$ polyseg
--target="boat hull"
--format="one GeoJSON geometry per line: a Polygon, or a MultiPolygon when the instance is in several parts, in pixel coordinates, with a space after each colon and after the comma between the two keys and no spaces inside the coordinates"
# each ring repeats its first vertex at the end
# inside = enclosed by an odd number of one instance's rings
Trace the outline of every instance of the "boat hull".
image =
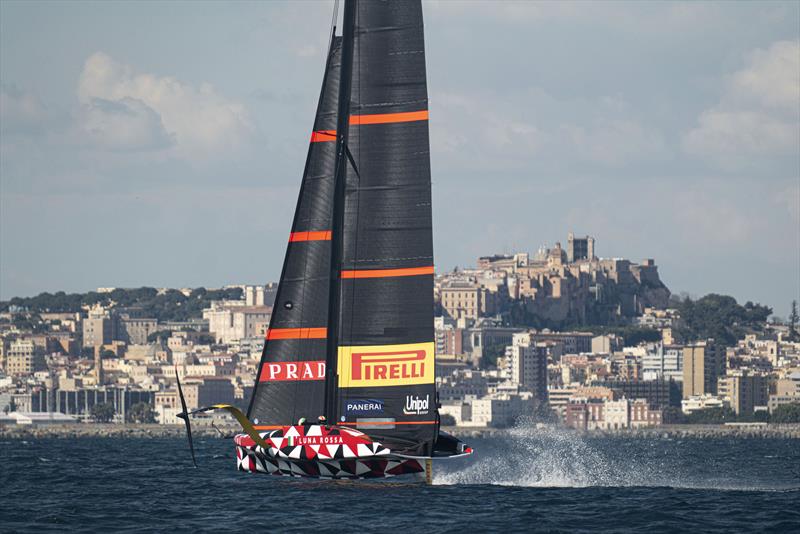
{"type": "Polygon", "coordinates": [[[425,478],[425,462],[414,459],[390,458],[378,458],[323,460],[319,459],[305,460],[286,459],[271,457],[263,453],[257,445],[249,446],[236,445],[237,470],[252,473],[259,473],[277,476],[329,479],[376,479],[410,475],[425,478]]]}
{"type": "Polygon", "coordinates": [[[420,458],[404,458],[360,431],[345,427],[318,425],[296,425],[281,427],[270,432],[260,433],[260,444],[247,434],[237,435],[234,440],[237,459],[237,470],[279,476],[320,478],[325,479],[370,479],[387,478],[408,475],[419,475],[425,477],[425,460],[420,458]]]}

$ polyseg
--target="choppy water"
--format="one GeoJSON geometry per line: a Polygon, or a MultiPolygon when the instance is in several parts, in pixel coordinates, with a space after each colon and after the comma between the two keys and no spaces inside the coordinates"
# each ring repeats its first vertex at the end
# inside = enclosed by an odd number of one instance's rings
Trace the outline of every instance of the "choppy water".
{"type": "Polygon", "coordinates": [[[224,440],[201,440],[198,445],[199,469],[191,468],[186,442],[178,439],[56,439],[0,441],[0,532],[56,530],[113,531],[268,530],[280,532],[299,530],[448,532],[501,531],[672,531],[800,531],[800,448],[797,441],[778,439],[732,439],[694,440],[581,438],[571,433],[518,429],[508,437],[471,440],[477,452],[473,459],[437,463],[433,486],[375,483],[289,480],[236,472],[232,444],[224,440]]]}

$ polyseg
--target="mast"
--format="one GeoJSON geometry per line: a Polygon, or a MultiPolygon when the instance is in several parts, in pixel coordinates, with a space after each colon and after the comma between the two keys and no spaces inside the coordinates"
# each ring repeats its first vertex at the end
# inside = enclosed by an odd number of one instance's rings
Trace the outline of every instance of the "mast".
{"type": "Polygon", "coordinates": [[[347,148],[346,143],[349,125],[354,42],[356,5],[357,0],[345,0],[343,19],[342,54],[338,104],[336,160],[334,179],[333,216],[331,238],[330,284],[328,319],[328,332],[326,362],[325,403],[325,416],[330,425],[338,420],[336,385],[337,379],[338,335],[340,323],[340,305],[341,283],[340,277],[344,243],[343,236],[346,181],[347,148]]]}

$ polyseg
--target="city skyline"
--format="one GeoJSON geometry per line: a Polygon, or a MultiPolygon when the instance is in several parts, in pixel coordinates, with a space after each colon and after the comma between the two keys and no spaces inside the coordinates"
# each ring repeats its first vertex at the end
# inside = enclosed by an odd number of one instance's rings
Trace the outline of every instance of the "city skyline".
{"type": "MultiPolygon", "coordinates": [[[[800,81],[800,8],[796,3],[722,4],[486,4],[431,1],[425,5],[430,94],[436,264],[439,271],[472,264],[476,256],[527,251],[566,239],[567,232],[594,235],[600,257],[655,258],[668,288],[698,295],[716,292],[767,304],[783,317],[800,292],[800,148],[800,81]]],[[[331,2],[300,6],[288,4],[200,4],[189,12],[183,4],[4,3],[0,6],[2,102],[0,156],[0,299],[47,291],[83,291],[101,286],[210,286],[277,280],[303,165],[329,27],[331,2]]]]}

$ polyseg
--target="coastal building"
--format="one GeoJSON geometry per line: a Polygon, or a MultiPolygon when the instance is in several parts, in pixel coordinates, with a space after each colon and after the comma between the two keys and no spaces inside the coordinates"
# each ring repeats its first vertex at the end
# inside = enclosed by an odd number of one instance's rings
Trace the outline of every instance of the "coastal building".
{"type": "Polygon", "coordinates": [[[668,345],[660,342],[646,345],[645,353],[642,359],[642,371],[644,380],[654,380],[658,379],[669,380],[673,380],[679,382],[683,381],[683,359],[684,347],[681,345],[668,345]]]}
{"type": "Polygon", "coordinates": [[[563,346],[562,350],[563,354],[576,354],[592,352],[592,341],[595,336],[590,332],[553,332],[548,330],[533,332],[533,340],[537,342],[543,342],[547,341],[559,343],[563,346]]]}
{"type": "Polygon", "coordinates": [[[725,399],[737,415],[749,415],[753,413],[755,407],[763,407],[768,405],[769,397],[769,386],[766,377],[759,375],[753,375],[743,372],[739,372],[734,375],[723,376],[718,379],[718,394],[721,398],[725,399]]]}
{"type": "Polygon", "coordinates": [[[600,427],[604,420],[604,413],[605,403],[601,401],[584,398],[572,398],[565,408],[565,425],[571,428],[584,431],[596,429],[600,427]]]}
{"type": "Polygon", "coordinates": [[[577,237],[571,232],[569,232],[567,240],[567,262],[572,263],[582,260],[592,260],[596,259],[595,252],[595,240],[592,236],[577,237]]]}
{"type": "Polygon", "coordinates": [[[250,306],[239,303],[234,304],[213,302],[210,308],[203,310],[203,318],[208,320],[210,333],[218,343],[229,344],[242,338],[263,337],[268,329],[272,308],[267,306],[250,306]]]}
{"type": "Polygon", "coordinates": [[[704,395],[717,395],[717,379],[723,375],[725,367],[725,348],[710,340],[687,345],[683,347],[683,398],[688,399],[692,397],[704,395]]]}
{"type": "Polygon", "coordinates": [[[44,349],[29,338],[21,338],[11,342],[6,353],[5,370],[7,374],[13,376],[28,375],[47,369],[44,349]]]}
{"type": "Polygon", "coordinates": [[[547,366],[547,344],[533,342],[534,336],[529,333],[514,334],[511,350],[511,368],[512,382],[524,389],[533,393],[535,401],[539,404],[547,404],[547,383],[548,379],[547,366]]]}
{"type": "Polygon", "coordinates": [[[201,378],[197,377],[186,377],[185,382],[182,387],[188,410],[198,409],[197,408],[214,404],[235,404],[235,393],[233,384],[229,378],[221,377],[206,376],[201,378]]]}
{"type": "Polygon", "coordinates": [[[17,411],[6,414],[0,414],[0,424],[9,424],[33,426],[44,426],[58,424],[68,424],[77,422],[75,418],[58,412],[15,412],[17,411]]]}
{"type": "Polygon", "coordinates": [[[88,315],[82,322],[83,347],[94,347],[95,349],[111,342],[115,338],[117,319],[116,315],[98,305],[89,310],[88,315]]]}
{"type": "Polygon", "coordinates": [[[158,320],[153,318],[123,317],[119,322],[119,327],[121,340],[131,344],[143,345],[148,343],[148,337],[153,333],[158,331],[158,320]]]}
{"type": "Polygon", "coordinates": [[[680,383],[670,380],[600,380],[591,382],[594,387],[602,387],[610,389],[616,393],[618,397],[625,397],[631,399],[644,399],[653,408],[664,408],[670,406],[679,407],[682,395],[680,383]]]}
{"type": "Polygon", "coordinates": [[[454,280],[443,285],[440,289],[440,297],[443,310],[448,317],[455,319],[467,318],[475,320],[479,317],[494,315],[497,311],[495,294],[474,280],[454,280]]]}
{"type": "Polygon", "coordinates": [[[570,398],[574,396],[577,391],[577,386],[568,386],[559,388],[551,387],[547,389],[548,397],[548,405],[559,417],[562,421],[565,420],[566,414],[566,408],[570,401],[570,398]]]}
{"type": "Polygon", "coordinates": [[[508,427],[514,425],[519,418],[532,414],[536,403],[531,393],[526,392],[518,393],[494,393],[478,399],[471,400],[471,411],[470,426],[483,427],[508,427]]]}
{"type": "Polygon", "coordinates": [[[713,408],[721,408],[728,407],[727,401],[715,395],[696,395],[688,398],[684,398],[681,403],[682,412],[687,415],[699,410],[703,410],[713,408]]]}

